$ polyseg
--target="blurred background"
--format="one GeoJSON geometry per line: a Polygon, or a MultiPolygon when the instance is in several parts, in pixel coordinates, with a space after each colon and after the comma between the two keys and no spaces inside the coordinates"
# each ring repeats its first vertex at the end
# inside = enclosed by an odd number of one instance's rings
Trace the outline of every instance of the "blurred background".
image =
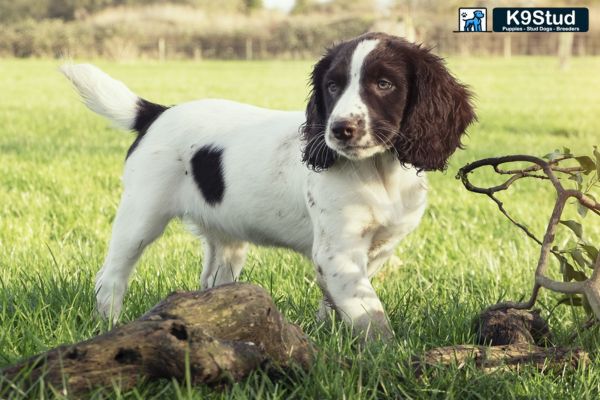
{"type": "Polygon", "coordinates": [[[0,57],[39,57],[104,58],[112,60],[151,59],[312,59],[331,43],[369,31],[379,30],[405,37],[409,40],[424,43],[443,55],[492,55],[506,57],[517,55],[560,55],[565,63],[568,56],[600,55],[600,30],[593,30],[600,22],[600,1],[564,1],[557,4],[553,1],[520,0],[504,1],[385,0],[69,0],[0,0],[0,57]],[[491,8],[503,6],[519,7],[538,6],[586,6],[590,8],[590,33],[565,33],[557,34],[537,33],[452,34],[457,28],[457,7],[489,7],[488,22],[491,26],[491,8]]]}

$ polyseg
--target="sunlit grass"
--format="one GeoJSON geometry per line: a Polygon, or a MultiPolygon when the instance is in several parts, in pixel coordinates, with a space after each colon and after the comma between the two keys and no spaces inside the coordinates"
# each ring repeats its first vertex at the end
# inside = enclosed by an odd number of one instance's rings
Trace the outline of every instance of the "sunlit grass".
{"type": "MultiPolygon", "coordinates": [[[[576,152],[591,152],[591,145],[600,143],[600,58],[574,59],[569,70],[559,72],[555,58],[515,58],[511,59],[452,59],[449,64],[456,76],[473,87],[480,122],[471,128],[466,149],[455,154],[446,173],[430,173],[430,205],[421,226],[402,243],[397,252],[399,262],[391,263],[374,280],[397,334],[397,342],[384,349],[377,347],[358,354],[345,327],[319,324],[314,317],[319,296],[310,262],[295,253],[282,250],[252,248],[242,279],[268,288],[283,313],[313,337],[325,356],[343,354],[354,360],[351,369],[342,369],[326,356],[307,374],[274,382],[259,372],[225,392],[199,387],[189,394],[184,383],[164,382],[142,386],[129,393],[111,392],[111,397],[158,398],[381,398],[417,397],[426,398],[597,398],[600,388],[600,365],[594,361],[591,367],[555,376],[526,371],[485,375],[470,367],[463,371],[450,370],[423,381],[416,381],[405,364],[410,355],[434,346],[472,343],[471,318],[487,305],[528,295],[539,249],[501,216],[489,199],[467,192],[454,177],[460,165],[487,156],[523,153],[539,155],[566,145],[576,152]]],[[[120,175],[126,150],[133,137],[113,129],[103,119],[86,110],[59,72],[55,61],[0,61],[0,359],[1,366],[57,345],[87,339],[108,327],[94,318],[93,278],[103,259],[121,190],[120,175]]],[[[140,62],[125,64],[97,62],[104,70],[126,82],[134,91],[151,100],[167,104],[205,97],[227,98],[272,108],[301,109],[306,100],[309,62],[140,62]]],[[[171,224],[164,236],[145,253],[134,274],[125,303],[124,320],[135,319],[171,291],[196,289],[202,257],[199,242],[177,222],[171,224]]],[[[552,190],[536,181],[518,185],[504,196],[508,208],[541,236],[553,203],[552,190]]],[[[561,307],[548,319],[562,345],[584,314],[561,307]]],[[[585,332],[576,343],[593,351],[598,344],[597,331],[585,332]]],[[[558,297],[544,292],[539,304],[545,316],[558,297]]],[[[588,215],[589,235],[598,242],[600,237],[597,220],[588,215]]],[[[485,174],[479,179],[493,181],[492,174],[485,174]]]]}

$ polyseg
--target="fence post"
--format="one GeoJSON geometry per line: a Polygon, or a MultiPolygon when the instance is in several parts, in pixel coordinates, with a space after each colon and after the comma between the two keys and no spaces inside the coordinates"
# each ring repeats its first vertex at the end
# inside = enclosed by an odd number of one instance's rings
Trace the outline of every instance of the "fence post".
{"type": "Polygon", "coordinates": [[[579,39],[575,41],[576,46],[576,54],[579,56],[586,56],[586,37],[584,36],[579,36],[575,39],[579,39]]]}
{"type": "Polygon", "coordinates": [[[164,38],[160,37],[158,41],[158,51],[159,59],[160,61],[164,61],[166,57],[166,44],[164,38]]]}
{"type": "Polygon", "coordinates": [[[198,44],[195,48],[194,46],[193,54],[194,60],[202,60],[203,56],[202,43],[200,42],[198,42],[198,44]]]}
{"type": "Polygon", "coordinates": [[[574,37],[574,33],[572,32],[559,33],[558,44],[558,48],[559,66],[562,70],[568,68],[568,64],[572,54],[573,43],[574,37]]]}
{"type": "Polygon", "coordinates": [[[512,39],[510,34],[504,34],[503,41],[503,50],[504,58],[508,58],[507,59],[511,58],[512,54],[512,39]]]}
{"type": "Polygon", "coordinates": [[[245,45],[245,54],[246,60],[251,60],[253,57],[253,43],[251,38],[246,38],[245,45]]]}

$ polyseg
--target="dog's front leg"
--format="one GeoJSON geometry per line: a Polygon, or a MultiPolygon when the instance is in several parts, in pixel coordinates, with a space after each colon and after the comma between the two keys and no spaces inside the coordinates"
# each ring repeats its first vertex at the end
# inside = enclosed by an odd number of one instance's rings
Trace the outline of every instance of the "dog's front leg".
{"type": "Polygon", "coordinates": [[[325,245],[314,247],[313,257],[317,274],[317,281],[329,306],[336,311],[343,320],[351,325],[355,334],[369,340],[378,338],[389,339],[393,337],[393,333],[388,323],[382,304],[370,282],[367,272],[367,265],[368,259],[366,251],[359,248],[335,249],[325,245]]]}

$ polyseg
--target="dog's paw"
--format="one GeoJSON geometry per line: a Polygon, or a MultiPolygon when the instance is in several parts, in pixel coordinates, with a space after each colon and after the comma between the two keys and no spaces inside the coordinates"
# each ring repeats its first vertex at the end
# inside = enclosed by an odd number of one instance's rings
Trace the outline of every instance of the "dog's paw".
{"type": "Polygon", "coordinates": [[[333,309],[323,300],[321,300],[316,316],[318,322],[328,322],[336,319],[336,315],[333,309]]]}
{"type": "Polygon", "coordinates": [[[115,323],[116,323],[121,312],[122,304],[126,286],[120,282],[116,282],[110,279],[104,279],[100,275],[96,281],[96,302],[98,314],[105,319],[111,319],[115,323]]]}
{"type": "Polygon", "coordinates": [[[366,343],[377,341],[389,342],[393,340],[395,336],[393,331],[390,326],[386,316],[383,312],[375,312],[370,315],[366,314],[352,322],[354,334],[366,343]]]}

